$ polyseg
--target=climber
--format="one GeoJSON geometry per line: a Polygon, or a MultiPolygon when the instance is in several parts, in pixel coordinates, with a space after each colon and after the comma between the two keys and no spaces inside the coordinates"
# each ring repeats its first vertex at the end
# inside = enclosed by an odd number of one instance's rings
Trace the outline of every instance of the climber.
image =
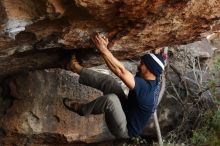
{"type": "Polygon", "coordinates": [[[93,114],[100,114],[104,113],[106,122],[110,132],[117,138],[128,138],[135,137],[140,135],[150,118],[155,108],[157,100],[154,95],[155,90],[158,86],[159,80],[160,75],[164,69],[164,62],[163,57],[159,54],[148,53],[141,57],[141,61],[138,67],[138,71],[134,77],[117,59],[116,59],[108,49],[108,39],[98,34],[91,38],[95,44],[108,67],[115,75],[119,77],[130,90],[128,96],[126,96],[121,87],[114,78],[108,75],[104,74],[88,69],[84,68],[79,64],[74,56],[72,58],[70,62],[70,67],[72,71],[80,75],[79,79],[79,83],[95,88],[102,91],[103,95],[88,103],[81,103],[75,102],[68,98],[63,98],[63,103],[65,107],[72,111],[77,113],[82,116],[93,114]]]}

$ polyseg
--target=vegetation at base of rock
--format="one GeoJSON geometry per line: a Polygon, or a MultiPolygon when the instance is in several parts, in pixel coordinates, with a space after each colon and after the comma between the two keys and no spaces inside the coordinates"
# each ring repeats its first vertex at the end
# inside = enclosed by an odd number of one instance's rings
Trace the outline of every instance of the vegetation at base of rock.
{"type": "Polygon", "coordinates": [[[214,69],[215,71],[219,71],[220,69],[220,54],[217,58],[215,63],[214,64],[214,69]]]}
{"type": "Polygon", "coordinates": [[[220,145],[220,101],[219,103],[220,100],[216,93],[217,93],[217,87],[219,87],[220,79],[220,71],[219,73],[220,67],[220,55],[218,55],[215,60],[214,63],[212,70],[211,68],[211,73],[215,76],[214,80],[210,80],[209,83],[210,90],[213,96],[216,107],[215,107],[209,111],[205,112],[201,119],[200,124],[200,125],[197,129],[193,131],[193,135],[191,139],[191,143],[195,145],[202,145],[215,146],[220,145]]]}
{"type": "Polygon", "coordinates": [[[216,60],[215,58],[214,63],[211,71],[213,75],[215,78],[209,81],[210,90],[212,93],[216,98],[215,102],[217,102],[217,104],[220,104],[220,97],[217,98],[217,88],[220,88],[220,55],[219,53],[216,57],[216,60]]]}
{"type": "Polygon", "coordinates": [[[147,143],[148,142],[144,139],[140,137],[135,137],[137,138],[133,138],[131,139],[134,144],[139,145],[146,145],[147,143]]]}
{"type": "Polygon", "coordinates": [[[203,120],[201,126],[200,124],[200,128],[194,131],[191,140],[192,144],[197,145],[202,145],[215,146],[220,145],[220,138],[219,140],[220,134],[220,109],[219,109],[215,111],[210,111],[206,112],[202,120],[203,120]]]}
{"type": "Polygon", "coordinates": [[[131,139],[128,143],[124,143],[119,146],[150,146],[150,145],[144,138],[138,137],[135,137],[131,138],[131,139]]]}
{"type": "Polygon", "coordinates": [[[166,135],[165,140],[169,143],[185,143],[188,145],[207,145],[211,146],[220,145],[220,135],[219,131],[220,123],[220,105],[219,101],[220,75],[220,56],[216,54],[215,59],[204,59],[205,58],[194,57],[188,48],[175,48],[173,54],[170,58],[170,62],[168,65],[169,69],[169,73],[167,73],[167,79],[168,77],[166,96],[176,99],[175,104],[180,105],[180,109],[176,109],[182,111],[182,114],[180,118],[177,122],[177,127],[166,135]],[[214,64],[210,65],[213,61],[214,60],[214,64]]]}

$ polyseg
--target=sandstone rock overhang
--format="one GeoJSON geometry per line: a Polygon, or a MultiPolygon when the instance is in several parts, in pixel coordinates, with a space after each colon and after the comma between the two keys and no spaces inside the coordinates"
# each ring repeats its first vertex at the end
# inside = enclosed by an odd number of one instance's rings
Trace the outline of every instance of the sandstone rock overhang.
{"type": "Polygon", "coordinates": [[[136,1],[132,0],[100,0],[96,1],[84,0],[40,0],[36,1],[30,0],[1,0],[0,5],[0,70],[8,70],[1,73],[0,76],[7,75],[25,69],[32,69],[56,67],[61,67],[55,62],[61,62],[59,57],[52,61],[50,60],[53,54],[55,57],[60,53],[46,53],[45,50],[58,50],[69,49],[77,51],[84,64],[91,66],[102,63],[91,41],[90,36],[96,32],[103,32],[110,40],[109,48],[118,59],[127,59],[139,56],[142,53],[155,48],[189,43],[199,39],[205,36],[204,34],[211,33],[220,29],[220,1],[218,0],[147,0],[136,1]],[[43,53],[36,63],[27,68],[28,62],[32,60],[30,56],[39,51],[43,53]],[[18,54],[23,57],[16,60],[18,54]],[[12,67],[17,64],[17,69],[12,67]],[[9,61],[13,59],[17,61],[9,61]]]}

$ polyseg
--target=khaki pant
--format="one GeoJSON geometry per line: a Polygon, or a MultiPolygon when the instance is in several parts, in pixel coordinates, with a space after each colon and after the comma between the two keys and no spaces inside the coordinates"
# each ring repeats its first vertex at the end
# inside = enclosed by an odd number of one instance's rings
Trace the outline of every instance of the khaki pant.
{"type": "Polygon", "coordinates": [[[83,69],[80,74],[79,83],[95,88],[102,91],[104,95],[99,97],[96,99],[86,104],[83,104],[82,109],[83,114],[84,116],[92,114],[100,114],[104,113],[105,115],[105,119],[110,132],[116,137],[119,138],[128,138],[127,123],[125,114],[122,108],[122,105],[126,99],[126,96],[123,91],[121,87],[113,77],[91,70],[87,69],[83,69]]]}

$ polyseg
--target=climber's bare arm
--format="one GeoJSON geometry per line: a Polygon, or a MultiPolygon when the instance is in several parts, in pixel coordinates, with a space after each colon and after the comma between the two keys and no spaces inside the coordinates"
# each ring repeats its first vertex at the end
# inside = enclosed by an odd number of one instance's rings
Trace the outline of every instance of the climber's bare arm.
{"type": "Polygon", "coordinates": [[[92,40],[96,46],[99,50],[107,65],[110,70],[122,80],[129,89],[133,89],[135,85],[134,76],[119,62],[112,54],[108,49],[107,47],[108,45],[108,39],[98,34],[93,37],[92,36],[92,40]]]}

